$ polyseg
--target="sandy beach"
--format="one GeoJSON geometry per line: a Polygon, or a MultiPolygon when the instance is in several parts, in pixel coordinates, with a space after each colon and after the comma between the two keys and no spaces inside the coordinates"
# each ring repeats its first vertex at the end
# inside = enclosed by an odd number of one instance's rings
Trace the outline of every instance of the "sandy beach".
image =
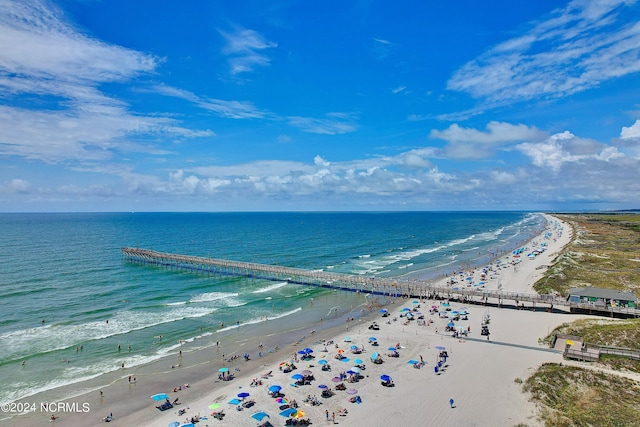
{"type": "MultiPolygon", "coordinates": [[[[347,426],[420,425],[492,426],[525,424],[531,426],[540,425],[536,418],[536,409],[521,391],[520,380],[524,380],[543,362],[562,362],[562,353],[537,343],[557,325],[583,317],[555,311],[533,310],[525,304],[524,308],[485,306],[477,303],[436,300],[415,300],[399,299],[387,307],[390,315],[384,318],[377,308],[363,317],[320,332],[304,331],[304,337],[291,337],[290,344],[276,349],[268,336],[262,343],[245,343],[246,351],[252,355],[246,362],[241,354],[231,363],[223,359],[224,348],[212,347],[208,359],[185,353],[158,375],[137,377],[134,383],[125,375],[101,390],[90,390],[67,402],[78,404],[78,411],[60,411],[53,425],[72,426],[101,425],[105,416],[113,413],[112,426],[167,426],[178,421],[179,426],[194,417],[203,417],[196,425],[256,426],[261,424],[251,416],[264,411],[268,416],[261,421],[284,426],[287,417],[280,415],[282,404],[269,394],[269,387],[277,385],[288,402],[295,400],[300,411],[315,425],[338,424],[347,426]],[[455,322],[455,327],[467,331],[466,336],[455,337],[445,330],[451,319],[441,314],[461,310],[468,313],[455,322]],[[178,399],[178,404],[165,411],[159,412],[150,396],[158,393],[166,393],[171,401],[178,399]],[[359,358],[365,366],[359,374],[346,374],[347,380],[336,382],[333,378],[353,368],[359,358]],[[309,370],[313,378],[309,384],[296,386],[292,375],[309,370]],[[219,370],[226,366],[235,377],[229,381],[219,380],[219,370]],[[387,388],[381,384],[381,375],[390,375],[395,386],[387,388]],[[281,363],[293,361],[297,369],[290,372],[281,371],[281,363]],[[304,361],[298,352],[306,348],[313,349],[312,358],[304,361]],[[489,319],[490,339],[481,335],[481,325],[489,319]],[[384,363],[373,364],[371,358],[377,351],[384,363]],[[407,320],[406,311],[422,313],[413,320],[407,320]],[[329,397],[322,397],[322,384],[334,393],[329,397]],[[316,397],[320,404],[314,405],[306,401],[308,396],[316,397]],[[223,420],[214,419],[211,414],[224,411],[223,420]],[[397,357],[390,357],[390,348],[398,346],[397,357]],[[244,407],[233,400],[254,402],[244,407]],[[324,359],[332,370],[322,370],[324,359]],[[347,390],[334,390],[341,382],[347,390]],[[354,354],[351,347],[356,345],[361,353],[354,354]],[[442,347],[447,352],[446,360],[441,358],[442,347]],[[369,329],[373,322],[377,323],[379,330],[369,329]],[[355,404],[350,401],[355,395],[360,399],[355,404]],[[335,359],[340,351],[345,359],[335,359]],[[87,404],[90,410],[82,411],[83,404],[87,404]],[[249,393],[245,398],[237,396],[241,393],[249,393]],[[256,379],[262,383],[251,386],[256,379]]],[[[546,250],[532,259],[525,257],[515,265],[511,256],[504,256],[487,271],[477,269],[457,276],[458,285],[472,286],[483,280],[485,288],[533,294],[532,286],[564,246],[571,241],[572,231],[567,224],[547,215],[548,228],[526,245],[531,249],[546,243],[546,250]]],[[[36,411],[8,421],[7,425],[41,425],[50,418],[51,412],[36,411]]],[[[449,283],[452,277],[442,277],[442,283],[449,283]]]]}

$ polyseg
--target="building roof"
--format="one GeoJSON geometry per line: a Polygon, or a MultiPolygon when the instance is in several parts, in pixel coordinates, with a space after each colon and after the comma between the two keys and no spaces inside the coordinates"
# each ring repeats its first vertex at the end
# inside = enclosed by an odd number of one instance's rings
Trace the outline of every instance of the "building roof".
{"type": "Polygon", "coordinates": [[[602,288],[592,287],[584,287],[582,288],[570,288],[569,293],[570,296],[590,297],[619,300],[626,301],[637,301],[637,298],[635,294],[631,292],[623,292],[615,290],[602,288]]]}

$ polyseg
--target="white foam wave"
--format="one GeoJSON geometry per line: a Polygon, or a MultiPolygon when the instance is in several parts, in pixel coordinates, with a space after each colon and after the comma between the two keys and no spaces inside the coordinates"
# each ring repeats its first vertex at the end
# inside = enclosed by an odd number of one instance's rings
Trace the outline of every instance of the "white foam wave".
{"type": "Polygon", "coordinates": [[[278,289],[287,285],[289,283],[287,282],[279,282],[268,286],[254,291],[251,293],[263,293],[270,292],[270,291],[278,289]]]}
{"type": "Polygon", "coordinates": [[[217,332],[222,332],[234,329],[241,327],[245,325],[250,325],[260,323],[266,321],[270,321],[278,319],[292,315],[302,310],[302,308],[300,307],[274,316],[260,317],[256,318],[245,321],[239,324],[236,324],[219,329],[217,332]]]}
{"type": "Polygon", "coordinates": [[[107,321],[97,321],[80,324],[56,324],[16,331],[0,335],[0,346],[3,350],[2,360],[13,360],[38,353],[44,353],[71,347],[88,341],[102,339],[184,319],[202,317],[214,312],[217,308],[201,307],[176,306],[169,309],[154,312],[142,311],[121,311],[107,321]]]}
{"type": "Polygon", "coordinates": [[[205,293],[196,295],[191,298],[190,303],[196,303],[209,302],[227,298],[237,297],[240,295],[237,293],[211,292],[213,293],[205,293]]]}

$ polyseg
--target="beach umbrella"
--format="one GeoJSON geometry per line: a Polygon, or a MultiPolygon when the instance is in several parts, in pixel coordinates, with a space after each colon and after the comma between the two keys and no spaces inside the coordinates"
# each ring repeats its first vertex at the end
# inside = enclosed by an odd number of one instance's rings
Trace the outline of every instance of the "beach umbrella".
{"type": "Polygon", "coordinates": [[[361,373],[361,369],[357,367],[353,367],[352,369],[351,367],[351,371],[352,371],[357,374],[360,374],[361,373]]]}
{"type": "Polygon", "coordinates": [[[273,393],[276,393],[280,391],[282,387],[278,385],[273,385],[269,387],[268,390],[273,393]]]}
{"type": "Polygon", "coordinates": [[[297,380],[302,379],[305,377],[302,374],[298,373],[291,376],[293,377],[290,378],[297,380]]]}
{"type": "Polygon", "coordinates": [[[445,349],[445,347],[441,346],[435,346],[435,349],[440,351],[444,351],[445,349]]]}
{"type": "Polygon", "coordinates": [[[450,321],[447,325],[447,326],[452,327],[456,326],[455,325],[454,323],[450,321]]]}
{"type": "Polygon", "coordinates": [[[180,426],[180,422],[176,421],[175,421],[171,423],[167,426],[170,427],[178,427],[180,426]]]}
{"type": "Polygon", "coordinates": [[[377,352],[373,352],[375,353],[372,353],[371,357],[372,361],[373,359],[377,359],[379,357],[379,353],[377,352]]]}
{"type": "Polygon", "coordinates": [[[262,421],[265,417],[269,418],[269,415],[265,412],[261,412],[258,412],[250,416],[253,418],[258,421],[262,421]]]}
{"type": "Polygon", "coordinates": [[[388,350],[391,351],[396,351],[398,350],[394,347],[389,347],[388,350]]]}
{"type": "Polygon", "coordinates": [[[381,380],[386,382],[391,380],[391,377],[389,375],[383,374],[380,378],[381,380]]]}
{"type": "Polygon", "coordinates": [[[219,368],[218,371],[222,373],[230,371],[229,370],[229,368],[225,367],[221,367],[223,368],[219,368]]]}
{"type": "Polygon", "coordinates": [[[337,383],[342,381],[341,378],[337,377],[333,377],[331,381],[334,382],[336,382],[337,383]]]}
{"type": "Polygon", "coordinates": [[[339,349],[338,348],[337,353],[340,354],[344,353],[344,349],[339,349]]]}
{"type": "Polygon", "coordinates": [[[165,400],[169,399],[169,396],[165,393],[159,393],[161,394],[157,394],[150,396],[154,401],[158,401],[165,400]]]}
{"type": "Polygon", "coordinates": [[[399,310],[401,312],[406,312],[411,311],[408,307],[405,307],[399,310]]]}
{"type": "Polygon", "coordinates": [[[353,363],[358,365],[363,363],[364,362],[360,359],[355,359],[353,362],[353,363]]]}
{"type": "Polygon", "coordinates": [[[420,363],[416,360],[411,359],[406,363],[411,364],[415,364],[420,363]]]}
{"type": "Polygon", "coordinates": [[[219,403],[214,403],[210,405],[209,404],[209,409],[216,409],[221,406],[220,405],[219,403]]]}
{"type": "Polygon", "coordinates": [[[286,398],[282,397],[280,397],[276,399],[276,402],[279,404],[288,404],[289,402],[286,398]]]}
{"type": "Polygon", "coordinates": [[[232,405],[238,405],[242,402],[240,400],[233,398],[235,399],[230,400],[228,403],[232,405]]]}
{"type": "Polygon", "coordinates": [[[295,413],[291,415],[294,418],[301,418],[305,415],[304,411],[298,409],[295,413]]]}
{"type": "Polygon", "coordinates": [[[352,375],[356,374],[356,372],[352,370],[349,370],[345,372],[348,373],[346,374],[352,375]]]}
{"type": "Polygon", "coordinates": [[[328,363],[328,361],[324,359],[322,359],[318,361],[318,364],[323,365],[329,364],[328,363]]]}
{"type": "Polygon", "coordinates": [[[389,310],[385,309],[380,309],[379,312],[381,313],[385,313],[389,310]]]}
{"type": "Polygon", "coordinates": [[[377,338],[372,336],[373,337],[369,337],[369,340],[370,342],[377,341],[377,338]]]}
{"type": "Polygon", "coordinates": [[[302,355],[306,355],[306,352],[304,350],[300,350],[296,353],[302,355]]]}
{"type": "Polygon", "coordinates": [[[300,372],[301,374],[305,376],[312,375],[312,372],[309,370],[304,370],[300,372]]]}
{"type": "Polygon", "coordinates": [[[344,338],[344,342],[351,342],[351,337],[347,336],[344,338]]]}
{"type": "Polygon", "coordinates": [[[350,359],[346,357],[343,358],[339,360],[342,361],[340,362],[346,363],[350,361],[350,359]]]}
{"type": "Polygon", "coordinates": [[[350,350],[351,350],[355,351],[359,349],[358,348],[357,345],[352,345],[351,347],[350,345],[350,350]]]}
{"type": "Polygon", "coordinates": [[[324,384],[320,384],[319,386],[318,384],[318,388],[323,389],[323,390],[328,388],[328,386],[324,384]]]}
{"type": "Polygon", "coordinates": [[[302,350],[304,351],[304,352],[308,354],[313,353],[313,350],[310,348],[306,348],[302,350]]]}
{"type": "Polygon", "coordinates": [[[242,399],[243,399],[250,396],[250,393],[246,392],[242,392],[237,395],[237,397],[238,397],[242,399]]]}
{"type": "Polygon", "coordinates": [[[194,427],[196,426],[192,423],[187,423],[189,424],[183,424],[179,426],[181,427],[194,427]]]}
{"type": "Polygon", "coordinates": [[[418,304],[421,302],[418,300],[413,300],[412,303],[414,304],[418,304]]]}
{"type": "Polygon", "coordinates": [[[350,388],[352,389],[347,389],[346,392],[347,394],[354,395],[358,393],[359,392],[355,389],[350,388]]]}

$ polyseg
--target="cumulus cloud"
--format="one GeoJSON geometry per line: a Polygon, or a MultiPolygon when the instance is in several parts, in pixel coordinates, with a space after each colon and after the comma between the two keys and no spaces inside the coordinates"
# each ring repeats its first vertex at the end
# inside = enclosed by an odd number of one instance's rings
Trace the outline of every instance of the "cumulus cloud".
{"type": "Polygon", "coordinates": [[[545,141],[538,143],[526,143],[520,144],[515,148],[530,158],[535,166],[546,168],[547,167],[556,172],[566,163],[584,163],[589,160],[596,160],[606,162],[623,157],[625,156],[614,147],[605,145],[592,140],[579,138],[568,131],[552,135],[545,141]]]}
{"type": "Polygon", "coordinates": [[[538,140],[546,136],[546,134],[534,127],[529,127],[522,124],[515,125],[508,123],[492,121],[486,125],[486,130],[484,131],[471,128],[465,128],[455,124],[450,125],[447,129],[441,131],[435,129],[430,132],[430,138],[445,140],[447,144],[442,151],[442,155],[450,158],[463,159],[476,159],[487,158],[493,155],[496,149],[505,145],[525,141],[538,140]]]}
{"type": "Polygon", "coordinates": [[[634,139],[639,138],[640,140],[640,120],[636,120],[634,124],[628,127],[623,127],[620,134],[620,138],[623,139],[634,139]]]}
{"type": "Polygon", "coordinates": [[[453,74],[447,85],[449,89],[468,93],[491,104],[501,104],[523,100],[561,97],[588,89],[608,80],[640,71],[640,26],[629,12],[632,2],[625,0],[598,1],[574,0],[565,7],[554,11],[547,19],[532,23],[528,32],[498,45],[466,64],[453,74]]]}

